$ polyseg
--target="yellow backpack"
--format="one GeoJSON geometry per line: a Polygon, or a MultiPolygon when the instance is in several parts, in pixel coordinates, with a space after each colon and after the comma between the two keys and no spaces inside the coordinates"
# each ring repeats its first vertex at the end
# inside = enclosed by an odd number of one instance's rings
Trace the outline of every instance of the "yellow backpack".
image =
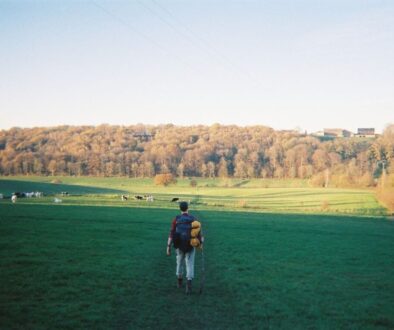
{"type": "Polygon", "coordinates": [[[201,244],[200,240],[197,238],[201,230],[201,225],[199,221],[193,221],[191,224],[192,228],[191,230],[191,234],[190,245],[192,245],[194,247],[199,247],[201,244]]]}

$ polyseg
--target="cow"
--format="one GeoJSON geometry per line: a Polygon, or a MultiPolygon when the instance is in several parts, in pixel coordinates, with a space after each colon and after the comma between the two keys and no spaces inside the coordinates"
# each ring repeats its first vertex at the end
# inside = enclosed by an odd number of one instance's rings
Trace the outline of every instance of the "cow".
{"type": "Polygon", "coordinates": [[[27,198],[31,198],[34,197],[35,193],[34,195],[34,192],[26,192],[25,195],[27,198]]]}
{"type": "Polygon", "coordinates": [[[127,201],[128,199],[129,198],[125,195],[121,195],[121,200],[123,201],[127,201]]]}
{"type": "Polygon", "coordinates": [[[67,192],[61,192],[61,195],[64,196],[69,196],[69,193],[67,192]]]}
{"type": "Polygon", "coordinates": [[[149,202],[153,202],[154,200],[153,196],[151,195],[149,195],[146,197],[146,201],[149,202]]]}
{"type": "Polygon", "coordinates": [[[134,195],[134,199],[139,200],[143,200],[143,196],[136,195],[135,197],[134,195]]]}
{"type": "Polygon", "coordinates": [[[179,201],[179,198],[172,198],[171,202],[174,202],[179,201]]]}
{"type": "Polygon", "coordinates": [[[0,194],[0,199],[3,199],[4,198],[3,194],[0,194]]]}
{"type": "Polygon", "coordinates": [[[62,201],[62,200],[58,198],[54,198],[54,203],[61,203],[62,201]]]}
{"type": "Polygon", "coordinates": [[[12,203],[16,203],[17,199],[17,195],[13,194],[11,198],[12,203]]]}

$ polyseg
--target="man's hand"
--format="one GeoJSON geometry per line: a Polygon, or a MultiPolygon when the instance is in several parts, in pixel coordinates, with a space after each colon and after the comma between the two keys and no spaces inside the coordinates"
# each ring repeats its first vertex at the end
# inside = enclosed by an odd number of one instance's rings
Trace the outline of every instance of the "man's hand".
{"type": "Polygon", "coordinates": [[[169,246],[167,246],[167,248],[166,252],[167,256],[170,256],[171,254],[171,247],[169,246]]]}

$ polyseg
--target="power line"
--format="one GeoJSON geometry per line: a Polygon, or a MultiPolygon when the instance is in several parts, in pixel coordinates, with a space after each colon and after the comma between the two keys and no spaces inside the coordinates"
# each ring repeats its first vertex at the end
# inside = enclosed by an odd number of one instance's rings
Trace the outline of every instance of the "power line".
{"type": "Polygon", "coordinates": [[[101,5],[100,5],[96,2],[92,0],[91,3],[98,8],[104,12],[119,23],[124,26],[131,30],[133,32],[149,42],[164,53],[169,56],[171,56],[176,59],[195,73],[199,71],[197,70],[188,63],[183,60],[182,57],[178,56],[177,54],[171,53],[164,47],[153,39],[147,35],[143,33],[137,29],[127,21],[123,19],[117,15],[114,14],[101,5]]]}
{"type": "MultiPolygon", "coordinates": [[[[177,33],[183,37],[190,41],[188,36],[183,33],[179,30],[170,22],[162,16],[148,6],[143,2],[139,0],[136,0],[140,5],[153,14],[157,17],[164,23],[172,29],[177,33]]],[[[191,43],[194,44],[194,42],[191,43]]]]}
{"type": "MultiPolygon", "coordinates": [[[[151,0],[155,5],[163,11],[186,30],[188,31],[190,35],[200,42],[204,49],[204,51],[208,50],[212,54],[224,61],[230,66],[233,71],[239,75],[246,77],[250,80],[252,80],[254,84],[259,84],[260,82],[256,80],[254,76],[243,68],[241,68],[230,59],[230,58],[223,54],[215,47],[201,37],[190,28],[186,25],[181,22],[174,14],[165,7],[157,2],[156,0],[151,0]]],[[[140,0],[136,1],[153,13],[169,26],[173,29],[178,33],[184,36],[186,35],[179,32],[174,25],[170,23],[160,15],[148,7],[144,4],[142,4],[140,0]]],[[[196,46],[194,42],[192,43],[196,46]]]]}
{"type": "MultiPolygon", "coordinates": [[[[168,15],[174,21],[181,26],[195,39],[200,43],[196,44],[194,40],[188,35],[178,29],[174,24],[141,1],[140,0],[136,0],[138,3],[160,19],[165,24],[175,31],[194,46],[200,48],[205,52],[207,51],[212,55],[216,56],[218,59],[222,60],[221,64],[226,63],[227,65],[226,71],[230,67],[231,71],[237,75],[246,78],[252,82],[252,86],[256,87],[260,87],[261,83],[251,73],[240,67],[225,55],[223,54],[208,42],[202,38],[190,28],[182,23],[174,14],[155,0],[151,0],[153,4],[154,4],[168,15]]],[[[90,0],[92,4],[104,12],[113,19],[136,34],[150,43],[166,55],[172,57],[195,73],[201,73],[201,71],[195,68],[180,56],[174,52],[170,52],[161,44],[146,34],[142,32],[123,18],[115,14],[93,0],[90,0]]]]}
{"type": "Polygon", "coordinates": [[[186,34],[180,30],[173,24],[168,20],[166,19],[156,11],[151,8],[144,3],[144,2],[140,0],[136,0],[137,4],[138,3],[147,10],[155,16],[161,21],[168,26],[179,35],[188,42],[195,47],[206,52],[206,48],[205,47],[201,47],[200,45],[195,43],[194,40],[192,40],[188,34],[186,34]]]}

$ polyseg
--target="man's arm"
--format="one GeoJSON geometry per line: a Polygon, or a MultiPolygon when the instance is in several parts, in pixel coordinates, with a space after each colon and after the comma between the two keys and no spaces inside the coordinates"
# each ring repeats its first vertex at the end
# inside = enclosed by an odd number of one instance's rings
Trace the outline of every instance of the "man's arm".
{"type": "Polygon", "coordinates": [[[171,254],[171,246],[173,238],[174,233],[176,228],[176,218],[175,218],[172,223],[167,243],[167,245],[166,253],[169,257],[171,254]]]}
{"type": "Polygon", "coordinates": [[[200,242],[200,247],[202,250],[204,242],[204,237],[202,232],[202,228],[201,227],[199,234],[198,233],[198,238],[200,242]]]}

